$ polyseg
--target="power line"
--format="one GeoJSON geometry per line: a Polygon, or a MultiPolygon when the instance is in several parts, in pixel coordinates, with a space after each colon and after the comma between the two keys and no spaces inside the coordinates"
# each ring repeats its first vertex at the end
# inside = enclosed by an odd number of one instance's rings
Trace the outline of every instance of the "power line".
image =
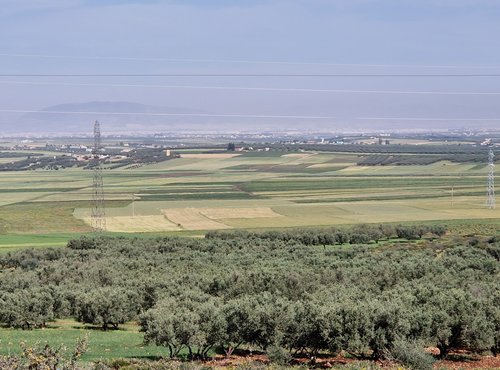
{"type": "Polygon", "coordinates": [[[64,111],[46,110],[42,111],[32,110],[0,110],[0,113],[38,113],[42,114],[95,115],[141,116],[189,117],[210,118],[244,118],[267,119],[300,119],[323,120],[364,120],[368,121],[372,120],[403,121],[465,121],[500,122],[500,118],[453,118],[431,117],[345,117],[323,116],[293,115],[268,115],[246,114],[226,114],[192,113],[161,113],[139,112],[108,112],[86,111],[64,111]]]}
{"type": "Polygon", "coordinates": [[[138,61],[177,63],[202,63],[215,64],[219,63],[249,64],[280,65],[292,65],[350,67],[391,67],[414,68],[453,68],[476,69],[493,69],[500,68],[500,66],[492,66],[452,65],[419,65],[397,64],[374,64],[352,63],[313,62],[287,61],[253,60],[217,59],[175,58],[143,57],[127,57],[105,56],[81,56],[59,55],[27,54],[13,53],[1,53],[0,57],[31,58],[56,59],[92,60],[138,61]]]}
{"type": "Polygon", "coordinates": [[[193,73],[166,73],[144,74],[117,74],[105,73],[97,74],[93,73],[51,74],[36,74],[2,73],[0,77],[77,77],[81,78],[94,77],[187,77],[225,77],[229,78],[236,77],[246,77],[253,78],[264,77],[287,78],[485,78],[500,77],[500,73],[486,74],[278,74],[270,73],[266,74],[262,73],[193,73]]]}
{"type": "Polygon", "coordinates": [[[20,81],[0,81],[0,84],[30,85],[39,86],[47,85],[48,86],[69,86],[92,87],[127,87],[150,88],[186,89],[229,90],[254,91],[287,92],[307,92],[330,93],[377,94],[397,94],[420,95],[493,95],[500,95],[500,92],[467,92],[461,91],[457,92],[449,91],[413,91],[379,90],[355,90],[333,89],[319,89],[297,88],[256,87],[243,87],[221,86],[198,86],[176,85],[160,85],[138,84],[112,84],[90,83],[44,82],[20,81]]]}

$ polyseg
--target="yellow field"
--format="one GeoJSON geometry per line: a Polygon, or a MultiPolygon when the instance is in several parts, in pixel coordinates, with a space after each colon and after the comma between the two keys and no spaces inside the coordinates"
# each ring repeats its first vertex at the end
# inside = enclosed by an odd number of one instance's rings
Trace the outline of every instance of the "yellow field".
{"type": "MultiPolygon", "coordinates": [[[[110,232],[156,232],[177,231],[182,229],[175,224],[171,222],[163,215],[156,216],[128,216],[106,217],[106,230],[110,232]]],[[[91,225],[91,221],[89,217],[83,219],[87,224],[91,225]]]]}
{"type": "Polygon", "coordinates": [[[282,215],[278,214],[268,207],[258,207],[256,208],[213,208],[197,209],[201,214],[211,219],[219,220],[222,219],[244,219],[265,218],[282,217],[282,215]]]}
{"type": "Polygon", "coordinates": [[[226,220],[247,220],[277,218],[284,217],[268,207],[238,208],[239,207],[225,208],[177,208],[163,209],[162,212],[172,223],[185,230],[202,230],[225,229],[232,228],[226,224],[226,220]]]}
{"type": "Polygon", "coordinates": [[[231,227],[224,224],[208,218],[202,214],[201,214],[199,210],[195,208],[182,208],[180,209],[164,209],[162,212],[170,221],[179,226],[183,229],[188,230],[208,230],[227,229],[231,227]]]}

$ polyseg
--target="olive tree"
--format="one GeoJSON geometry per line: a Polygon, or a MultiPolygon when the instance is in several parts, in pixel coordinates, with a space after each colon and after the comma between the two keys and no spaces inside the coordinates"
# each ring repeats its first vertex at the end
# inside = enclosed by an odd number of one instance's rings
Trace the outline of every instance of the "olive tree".
{"type": "Polygon", "coordinates": [[[30,329],[44,327],[46,323],[54,318],[53,311],[54,300],[48,289],[35,287],[29,289],[3,293],[0,297],[0,322],[10,327],[25,329],[30,329]]]}
{"type": "Polygon", "coordinates": [[[75,301],[75,315],[77,320],[83,323],[101,326],[104,331],[110,328],[117,329],[119,325],[131,320],[137,316],[139,303],[138,295],[134,292],[124,288],[110,287],[103,287],[78,294],[75,301]]]}

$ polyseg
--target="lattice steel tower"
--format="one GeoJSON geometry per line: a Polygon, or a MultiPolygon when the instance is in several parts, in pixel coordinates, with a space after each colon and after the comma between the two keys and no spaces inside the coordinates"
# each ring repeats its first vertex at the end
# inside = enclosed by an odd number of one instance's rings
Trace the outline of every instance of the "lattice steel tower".
{"type": "Polygon", "coordinates": [[[94,232],[99,233],[106,230],[106,224],[104,200],[104,196],[102,172],[102,163],[100,155],[102,145],[101,142],[100,123],[95,120],[94,127],[94,146],[93,146],[91,163],[93,168],[93,206],[91,216],[91,224],[94,232]]]}
{"type": "Polygon", "coordinates": [[[487,193],[488,197],[487,201],[487,205],[489,209],[495,209],[496,205],[495,192],[495,181],[494,183],[495,177],[494,172],[495,168],[494,159],[494,153],[493,148],[490,148],[489,154],[488,177],[488,186],[487,193]]]}

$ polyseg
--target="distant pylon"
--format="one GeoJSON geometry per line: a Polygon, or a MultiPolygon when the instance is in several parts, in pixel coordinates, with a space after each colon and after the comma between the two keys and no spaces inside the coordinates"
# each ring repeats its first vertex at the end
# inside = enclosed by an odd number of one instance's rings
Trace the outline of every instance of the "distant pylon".
{"type": "Polygon", "coordinates": [[[100,123],[95,120],[94,127],[94,146],[93,146],[91,163],[93,168],[93,205],[91,217],[91,223],[94,232],[99,233],[106,230],[106,222],[104,200],[104,196],[102,172],[101,160],[100,156],[101,148],[101,142],[100,123]]]}
{"type": "Polygon", "coordinates": [[[489,209],[495,209],[496,205],[495,192],[495,176],[494,169],[495,171],[494,157],[494,153],[493,148],[490,148],[489,154],[488,177],[488,186],[487,193],[488,197],[487,201],[487,205],[489,209]]]}

